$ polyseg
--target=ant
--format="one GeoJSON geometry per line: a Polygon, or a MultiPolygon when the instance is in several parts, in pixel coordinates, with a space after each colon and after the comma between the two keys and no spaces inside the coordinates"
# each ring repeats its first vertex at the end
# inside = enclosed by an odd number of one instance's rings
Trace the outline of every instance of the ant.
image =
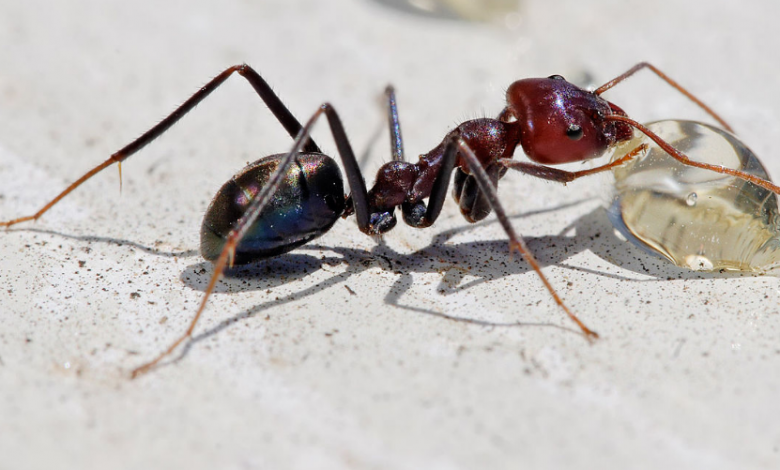
{"type": "Polygon", "coordinates": [[[267,156],[245,167],[220,189],[207,209],[201,230],[201,255],[215,266],[201,303],[186,331],[155,359],[131,371],[133,378],[150,370],[191,335],[219,279],[227,268],[282,254],[304,244],[327,232],[339,218],[355,215],[360,231],[378,238],[397,224],[395,209],[399,206],[405,223],[416,228],[430,227],[440,214],[451,178],[455,181],[453,195],[468,222],[483,220],[493,210],[508,237],[510,252],[519,252],[537,274],[553,299],[590,341],[598,337],[566,306],[548,280],[522,238],[514,231],[496,193],[497,182],[510,169],[540,178],[563,183],[617,167],[642,154],[645,144],[608,163],[591,169],[573,172],[552,168],[546,165],[583,161],[602,156],[620,142],[630,139],[636,129],[647,136],[668,154],[684,164],[734,176],[780,194],[779,186],[741,171],[693,161],[644,126],[628,117],[623,110],[600,95],[646,67],[709,114],[724,128],[731,131],[731,127],[700,100],[654,66],[644,61],[593,91],[587,91],[558,76],[517,80],[507,90],[507,105],[496,119],[484,118],[464,122],[447,134],[441,143],[414,163],[405,160],[394,89],[386,88],[391,139],[392,160],[380,167],[373,187],[368,191],[339,115],[331,104],[323,103],[303,126],[256,71],[246,64],[231,66],[215,77],[158,124],[79,178],[34,214],[0,223],[6,227],[38,218],[77,187],[107,167],[118,163],[121,178],[121,163],[160,136],[235,73],[245,78],[295,142],[288,153],[267,156]],[[335,160],[323,154],[310,136],[312,126],[325,115],[346,173],[350,194],[345,196],[341,173],[335,160]],[[518,145],[535,164],[511,159],[518,145]]]}

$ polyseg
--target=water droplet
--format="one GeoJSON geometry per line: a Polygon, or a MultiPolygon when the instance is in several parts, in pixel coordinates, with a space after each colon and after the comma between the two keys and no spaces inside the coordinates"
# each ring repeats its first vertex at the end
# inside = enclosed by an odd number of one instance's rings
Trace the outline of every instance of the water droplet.
{"type": "MultiPolygon", "coordinates": [[[[643,134],[637,132],[634,138],[618,145],[613,155],[613,160],[621,157],[645,143],[648,147],[648,152],[613,170],[615,181],[607,213],[614,226],[629,240],[651,253],[668,259],[678,266],[696,270],[728,270],[766,272],[780,267],[780,213],[777,196],[765,189],[738,178],[713,171],[684,165],[671,157],[643,134]]],[[[695,161],[739,170],[769,180],[768,176],[757,156],[732,134],[712,126],[692,121],[670,120],[646,124],[650,130],[695,161]]]]}
{"type": "Polygon", "coordinates": [[[685,260],[686,262],[686,267],[692,270],[699,271],[709,271],[713,270],[714,266],[713,262],[706,257],[701,255],[688,255],[685,260]]]}

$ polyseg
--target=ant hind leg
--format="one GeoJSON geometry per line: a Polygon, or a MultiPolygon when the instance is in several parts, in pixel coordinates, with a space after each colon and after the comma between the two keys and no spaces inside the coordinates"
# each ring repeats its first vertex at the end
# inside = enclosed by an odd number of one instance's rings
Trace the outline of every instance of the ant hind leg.
{"type": "Polygon", "coordinates": [[[260,192],[256,195],[251,204],[229,234],[221,253],[214,263],[214,269],[198,309],[185,332],[163,352],[151,361],[133,370],[131,374],[132,379],[144,374],[169,355],[181,344],[192,336],[194,329],[198,322],[217,283],[227,268],[231,266],[238,245],[247,233],[271,200],[295,161],[295,157],[303,150],[309,141],[311,129],[320,117],[325,113],[345,168],[352,193],[358,223],[361,229],[368,226],[367,192],[352,149],[338,115],[333,107],[326,103],[319,108],[297,134],[293,147],[280,161],[276,169],[260,192]]]}
{"type": "MultiPolygon", "coordinates": [[[[121,163],[166,132],[171,127],[226,81],[233,73],[237,73],[246,79],[282,125],[293,138],[300,132],[302,126],[259,74],[246,64],[232,66],[226,69],[201,88],[170,114],[156,125],[118,151],[113,154],[105,161],[90,170],[57,195],[34,214],[0,222],[0,227],[9,227],[19,223],[38,219],[58,202],[82,184],[101,171],[115,163],[119,164],[121,181],[121,163]]],[[[310,139],[302,149],[307,152],[320,152],[318,146],[310,139]]]]}

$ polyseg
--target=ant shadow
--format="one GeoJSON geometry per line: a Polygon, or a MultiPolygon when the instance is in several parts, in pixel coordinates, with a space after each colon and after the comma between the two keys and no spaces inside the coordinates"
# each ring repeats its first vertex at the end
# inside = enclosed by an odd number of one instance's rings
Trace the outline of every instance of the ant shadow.
{"type": "MultiPolygon", "coordinates": [[[[346,283],[353,276],[376,267],[395,273],[399,276],[387,289],[383,302],[396,307],[448,320],[489,327],[543,327],[554,328],[573,334],[582,335],[578,329],[548,323],[514,322],[502,323],[452,315],[442,312],[402,303],[403,296],[412,288],[415,273],[443,275],[436,290],[441,296],[469,290],[482,283],[529,272],[532,268],[519,257],[510,255],[506,239],[481,242],[447,243],[456,235],[498,222],[492,220],[450,229],[437,234],[428,246],[408,254],[399,253],[381,243],[370,250],[308,244],[294,252],[251,265],[229,269],[214,290],[214,294],[250,290],[266,290],[270,293],[279,286],[299,280],[318,270],[325,270],[333,266],[346,265],[346,269],[316,284],[290,294],[274,298],[243,311],[192,337],[172,363],[181,360],[195,344],[221,332],[232,324],[343,284],[352,293],[346,283]],[[318,257],[302,254],[301,250],[327,250],[337,255],[318,257]]],[[[752,273],[720,273],[696,272],[677,267],[666,261],[617,238],[603,208],[597,207],[579,218],[556,235],[524,238],[542,267],[552,265],[606,277],[634,282],[663,282],[673,278],[690,280],[744,276],[752,273]],[[600,271],[566,264],[568,258],[585,251],[590,251],[608,263],[641,274],[644,278],[600,271]]],[[[182,281],[195,290],[205,291],[213,270],[211,263],[201,262],[187,268],[181,277],[182,281]]],[[[512,220],[580,205],[583,201],[548,209],[515,215],[512,220]]]]}
{"type": "Polygon", "coordinates": [[[63,239],[74,240],[81,242],[114,245],[122,247],[128,247],[148,254],[165,258],[184,258],[193,257],[199,254],[198,250],[187,250],[169,251],[161,250],[152,246],[148,246],[131,240],[103,236],[89,235],[74,235],[61,232],[54,230],[23,227],[24,228],[7,228],[6,231],[11,232],[26,232],[56,236],[63,239]]]}
{"type": "Polygon", "coordinates": [[[563,230],[561,235],[575,230],[576,246],[591,252],[606,262],[610,264],[643,276],[644,278],[606,273],[580,266],[570,266],[563,264],[564,268],[634,282],[663,282],[674,279],[685,280],[697,280],[761,276],[765,273],[730,271],[696,271],[674,265],[671,261],[658,254],[651,252],[649,248],[642,248],[617,236],[616,231],[607,216],[606,209],[599,207],[582,216],[563,230]]]}
{"type": "MultiPolygon", "coordinates": [[[[227,270],[214,289],[214,294],[235,292],[267,290],[271,295],[276,288],[302,279],[317,271],[346,264],[346,269],[316,284],[290,294],[276,297],[243,311],[192,337],[176,357],[161,365],[175,363],[185,357],[194,345],[219,333],[233,324],[272,309],[312,296],[341,284],[345,285],[351,277],[377,267],[399,275],[384,295],[384,303],[403,309],[448,320],[489,327],[541,327],[554,328],[579,336],[581,330],[549,323],[513,322],[502,323],[452,315],[442,312],[402,303],[403,296],[413,287],[413,274],[440,274],[441,278],[436,290],[440,295],[451,295],[494,280],[530,272],[531,268],[519,255],[511,255],[505,239],[475,242],[449,243],[457,235],[497,223],[492,219],[480,223],[464,225],[437,233],[428,246],[411,253],[400,253],[381,243],[370,250],[309,244],[289,253],[256,263],[227,270]],[[305,250],[326,250],[336,255],[315,256],[301,253],[305,250]]],[[[524,238],[541,267],[552,265],[585,273],[633,282],[664,282],[670,279],[688,280],[756,276],[752,273],[697,272],[677,267],[665,260],[617,238],[603,208],[596,207],[580,217],[557,234],[524,238]],[[643,276],[642,278],[566,264],[567,259],[588,250],[607,263],[643,276]]],[[[46,229],[20,228],[15,230],[54,235],[68,239],[125,246],[156,256],[185,258],[197,256],[198,250],[165,251],[129,240],[89,235],[72,235],[46,229]]],[[[179,277],[183,283],[193,290],[205,291],[213,271],[212,263],[203,261],[188,266],[179,277]]],[[[579,206],[589,201],[580,201],[555,207],[513,215],[510,219],[520,219],[579,206]]]]}
{"type": "MultiPolygon", "coordinates": [[[[385,304],[447,320],[489,327],[547,327],[559,329],[577,335],[581,334],[579,330],[548,323],[516,322],[501,323],[451,315],[446,313],[413,305],[405,305],[400,301],[412,286],[414,273],[445,273],[437,290],[442,296],[468,290],[478,284],[502,277],[527,272],[531,268],[521,260],[510,260],[507,241],[499,240],[486,242],[471,242],[445,246],[433,243],[427,247],[409,254],[401,254],[384,245],[378,245],[371,250],[313,245],[306,245],[303,249],[332,251],[337,255],[318,257],[296,252],[265,261],[261,266],[240,267],[229,270],[215,288],[213,293],[221,293],[250,290],[267,290],[270,294],[279,286],[304,278],[316,270],[325,269],[330,266],[346,265],[346,269],[316,284],[290,294],[276,297],[243,311],[192,337],[170,363],[174,363],[185,357],[194,345],[219,333],[233,324],[260,314],[333,288],[341,283],[352,293],[346,282],[354,276],[377,267],[398,274],[397,280],[388,287],[384,299],[385,304]],[[474,262],[474,259],[486,259],[485,253],[507,253],[498,256],[505,258],[490,263],[474,262]],[[461,283],[466,276],[475,277],[471,282],[461,283]]],[[[193,289],[204,291],[214,269],[206,262],[188,267],[181,279],[193,289]]],[[[530,239],[530,243],[535,246],[541,239],[530,239]]],[[[467,229],[454,229],[452,235],[467,229]]]]}

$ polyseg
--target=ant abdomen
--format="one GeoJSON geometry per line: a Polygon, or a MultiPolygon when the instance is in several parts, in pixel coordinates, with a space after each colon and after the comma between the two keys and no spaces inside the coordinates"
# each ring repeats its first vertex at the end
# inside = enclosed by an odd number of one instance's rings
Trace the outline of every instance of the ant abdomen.
{"type": "MultiPolygon", "coordinates": [[[[345,198],[341,173],[335,161],[328,156],[316,153],[304,153],[297,156],[295,162],[290,167],[272,198],[237,246],[233,262],[239,265],[285,253],[316,238],[328,231],[344,212],[345,198]]],[[[250,164],[224,184],[210,204],[205,214],[201,230],[200,252],[206,260],[213,261],[218,258],[223,249],[230,232],[248,209],[257,195],[277,168],[284,154],[269,156],[250,164]]]]}

